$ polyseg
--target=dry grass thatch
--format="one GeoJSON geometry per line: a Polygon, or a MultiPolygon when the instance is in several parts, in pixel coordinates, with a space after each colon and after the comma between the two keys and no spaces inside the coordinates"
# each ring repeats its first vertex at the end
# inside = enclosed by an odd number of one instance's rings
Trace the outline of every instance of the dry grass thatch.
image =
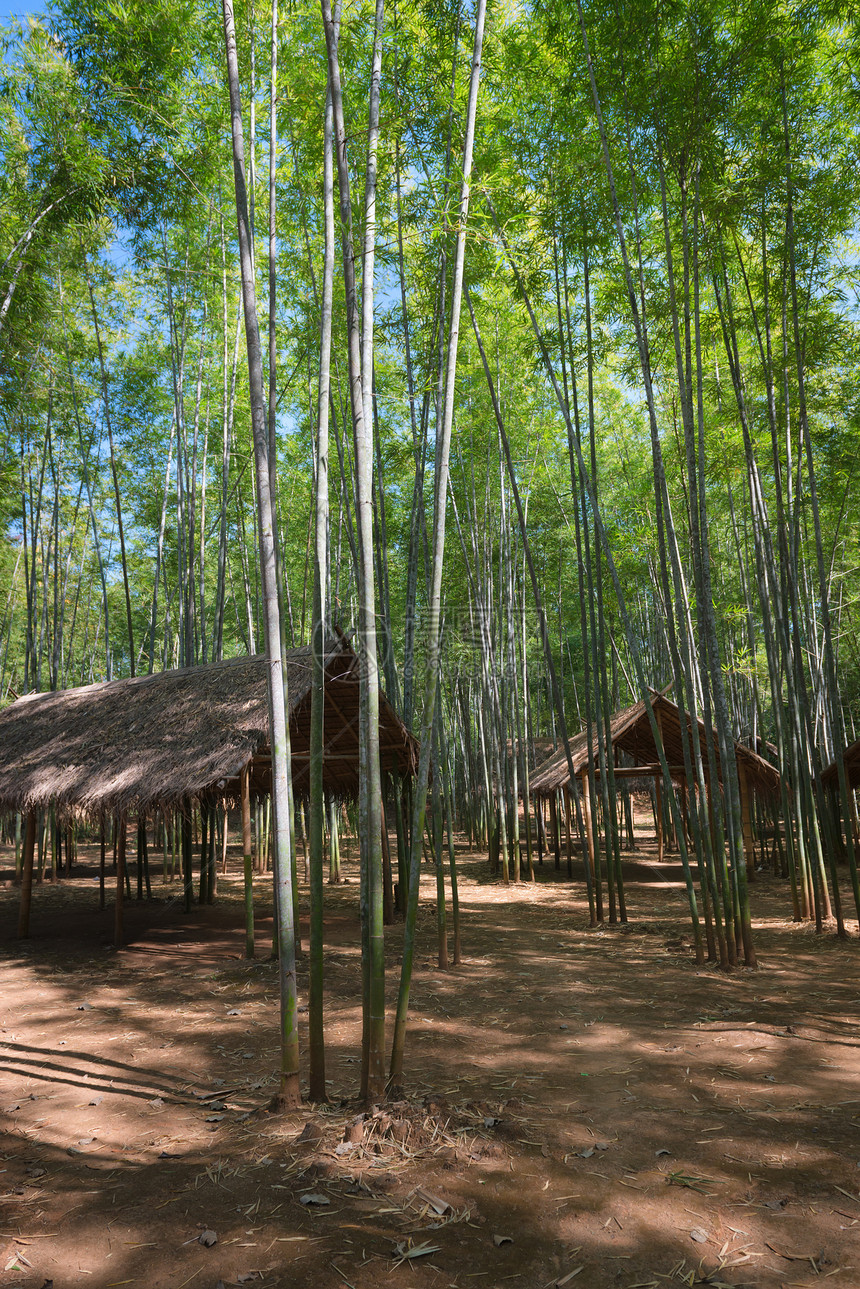
{"type": "MultiPolygon", "coordinates": [[[[614,714],[610,723],[609,738],[611,745],[628,754],[636,764],[654,765],[659,759],[644,702],[640,701],[614,714]]],[[[673,769],[683,765],[683,749],[681,737],[681,716],[678,706],[664,695],[652,691],[651,702],[661,726],[661,733],[668,762],[673,769]]],[[[765,795],[775,795],[779,790],[780,777],[777,769],[751,749],[736,741],[735,750],[738,764],[745,771],[750,790],[765,795]]],[[[548,796],[570,783],[570,777],[565,749],[561,747],[535,769],[531,777],[530,789],[533,796],[548,796]]],[[[574,769],[578,775],[587,768],[588,761],[588,741],[586,733],[582,732],[570,740],[574,769]]],[[[704,723],[699,720],[699,735],[703,758],[707,756],[707,738],[704,723]]],[[[598,742],[595,734],[592,740],[592,754],[596,765],[598,759],[598,742]]],[[[673,774],[673,778],[684,777],[681,771],[673,774]]],[[[687,729],[692,729],[687,716],[687,729]]]]}
{"type": "MultiPolygon", "coordinates": [[[[845,765],[845,769],[849,785],[854,788],[860,787],[860,740],[857,741],[845,749],[843,756],[845,765]]],[[[838,761],[834,761],[822,771],[821,780],[828,787],[838,789],[839,780],[838,761]]]]}
{"type": "MultiPolygon", "coordinates": [[[[56,692],[28,694],[0,713],[0,809],[23,810],[54,805],[62,812],[93,816],[117,810],[145,811],[206,795],[237,797],[242,769],[251,762],[253,792],[266,792],[270,778],[267,662],[259,655],[56,692]]],[[[327,789],[341,797],[354,796],[358,785],[358,659],[344,638],[327,645],[324,778],[327,789]]],[[[307,789],[310,715],[311,655],[308,647],[289,651],[284,657],[289,693],[295,792],[301,796],[307,789]]],[[[409,775],[417,764],[417,743],[381,694],[380,737],[383,765],[409,775]]]]}

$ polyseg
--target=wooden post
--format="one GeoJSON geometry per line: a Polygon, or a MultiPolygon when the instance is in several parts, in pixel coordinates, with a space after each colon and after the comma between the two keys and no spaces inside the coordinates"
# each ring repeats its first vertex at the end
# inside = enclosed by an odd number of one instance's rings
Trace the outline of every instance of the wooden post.
{"type": "MultiPolygon", "coordinates": [[[[855,845],[855,856],[860,861],[860,826],[857,813],[855,789],[849,786],[848,796],[850,816],[852,828],[852,835],[848,835],[847,842],[848,847],[855,845]],[[858,839],[856,843],[853,841],[853,837],[858,839]]],[[[780,823],[777,820],[777,829],[780,823]]]]}
{"type": "Polygon", "coordinates": [[[524,784],[523,809],[524,825],[526,836],[526,856],[527,876],[530,881],[535,881],[533,850],[532,823],[530,794],[528,790],[528,775],[526,762],[526,780],[524,784]]]}
{"type": "Polygon", "coordinates": [[[149,862],[146,812],[138,814],[138,860],[142,867],[145,885],[146,900],[152,900],[152,894],[149,862]]]}
{"type": "Polygon", "coordinates": [[[581,778],[581,793],[583,804],[583,810],[589,865],[593,879],[595,872],[595,845],[591,804],[591,796],[589,788],[589,781],[587,771],[583,771],[581,778]]]}
{"type": "Polygon", "coordinates": [[[53,807],[48,813],[46,821],[46,846],[49,838],[51,862],[50,867],[50,882],[54,884],[59,880],[62,859],[62,855],[57,853],[61,843],[60,826],[56,818],[56,811],[53,807]]]}
{"type": "MultiPolygon", "coordinates": [[[[405,916],[408,891],[408,872],[405,823],[403,815],[403,789],[399,771],[396,767],[393,773],[394,801],[395,811],[395,825],[397,844],[397,864],[398,868],[397,895],[397,907],[399,912],[405,916]]],[[[477,824],[474,829],[476,837],[480,834],[477,824]]]]}
{"type": "Polygon", "coordinates": [[[296,803],[295,809],[298,825],[298,831],[302,846],[304,877],[306,883],[310,883],[310,864],[308,842],[308,821],[306,804],[300,801],[296,803]]]}
{"type": "Polygon", "coordinates": [[[747,872],[747,880],[751,882],[756,881],[755,862],[755,849],[750,809],[750,799],[749,786],[745,767],[738,763],[738,780],[742,820],[742,826],[743,846],[747,872]]]}
{"type": "Polygon", "coordinates": [[[42,811],[39,816],[37,828],[37,860],[35,864],[36,884],[41,885],[43,881],[46,862],[46,841],[47,811],[42,811]]]}
{"type": "Polygon", "coordinates": [[[102,817],[100,831],[100,849],[99,872],[99,905],[100,909],[105,909],[105,879],[106,857],[106,836],[104,815],[102,817]]]}
{"type": "Polygon", "coordinates": [[[136,833],[136,850],[135,854],[136,862],[136,898],[140,901],[143,897],[143,860],[141,838],[140,816],[138,814],[136,833]]]}
{"type": "Polygon", "coordinates": [[[383,873],[383,923],[390,926],[394,920],[393,879],[384,796],[381,805],[382,824],[381,834],[383,873]]]}
{"type": "Polygon", "coordinates": [[[214,904],[217,885],[216,852],[217,826],[217,810],[214,801],[209,803],[208,809],[209,815],[209,840],[207,894],[207,904],[214,904]]]}
{"type": "Polygon", "coordinates": [[[184,889],[184,905],[186,913],[190,913],[193,905],[193,856],[194,834],[194,813],[192,801],[186,800],[183,804],[181,815],[181,853],[184,889]]]}
{"type": "Polygon", "coordinates": [[[571,825],[571,804],[569,787],[565,786],[564,791],[566,847],[567,866],[568,876],[572,878],[572,848],[571,825]]]}
{"type": "Polygon", "coordinates": [[[120,947],[124,942],[124,920],[123,915],[124,907],[126,858],[127,824],[125,813],[118,815],[116,824],[117,836],[116,857],[117,855],[116,872],[115,905],[115,927],[114,938],[116,947],[120,947]]]}
{"type": "Polygon", "coordinates": [[[253,899],[253,864],[249,780],[250,772],[250,761],[241,772],[241,798],[243,849],[245,926],[246,930],[246,958],[253,959],[255,954],[254,904],[253,899]]]}
{"type": "Polygon", "coordinates": [[[711,839],[712,849],[715,855],[717,850],[716,843],[716,837],[717,833],[712,790],[709,773],[705,768],[704,773],[706,800],[706,806],[711,839]]]}
{"type": "Polygon", "coordinates": [[[558,817],[558,811],[557,792],[553,791],[549,798],[550,812],[550,817],[551,839],[553,845],[555,860],[555,868],[560,869],[560,837],[558,817]]]}
{"type": "Polygon", "coordinates": [[[685,840],[689,842],[690,837],[688,807],[688,799],[687,782],[686,776],[682,779],[681,790],[682,788],[681,805],[681,809],[684,833],[685,840]]]}
{"type": "MultiPolygon", "coordinates": [[[[658,863],[662,863],[664,855],[663,813],[662,808],[662,777],[658,775],[655,780],[656,818],[656,824],[658,863]]],[[[655,702],[654,707],[655,722],[659,733],[660,742],[662,745],[662,716],[659,706],[655,702]]]]}
{"type": "Polygon", "coordinates": [[[25,836],[22,863],[22,884],[19,910],[18,939],[28,938],[33,879],[34,859],[36,836],[36,814],[34,810],[30,810],[27,815],[25,836]]]}
{"type": "Polygon", "coordinates": [[[199,811],[200,819],[200,871],[198,893],[198,903],[203,904],[207,902],[208,884],[209,826],[210,822],[208,803],[201,799],[199,811]]]}

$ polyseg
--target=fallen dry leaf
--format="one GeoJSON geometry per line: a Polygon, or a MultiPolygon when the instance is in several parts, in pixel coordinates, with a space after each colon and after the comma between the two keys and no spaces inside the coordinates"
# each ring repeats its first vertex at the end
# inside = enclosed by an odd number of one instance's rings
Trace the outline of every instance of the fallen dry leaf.
{"type": "Polygon", "coordinates": [[[399,1258],[401,1262],[415,1259],[427,1256],[436,1252],[441,1251],[441,1246],[433,1246],[426,1242],[419,1245],[411,1245],[407,1246],[401,1243],[396,1245],[391,1256],[399,1258]]]}

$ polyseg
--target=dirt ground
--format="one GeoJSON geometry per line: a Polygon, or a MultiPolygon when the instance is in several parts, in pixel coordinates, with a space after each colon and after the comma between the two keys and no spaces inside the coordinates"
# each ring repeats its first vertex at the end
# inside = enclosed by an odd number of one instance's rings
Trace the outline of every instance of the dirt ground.
{"type": "MultiPolygon", "coordinates": [[[[330,1102],[282,1120],[265,1113],[277,1068],[277,967],[263,958],[272,931],[268,893],[259,893],[258,961],[244,962],[238,861],[220,883],[218,904],[186,915],[159,875],[151,903],[126,902],[129,947],[113,950],[111,903],[103,913],[86,851],[77,877],[35,889],[31,940],[15,941],[16,889],[0,887],[0,1114],[0,1286],[33,1289],[184,1289],[247,1284],[288,1289],[507,1289],[711,1286],[860,1286],[860,1057],[856,934],[847,945],[791,922],[788,886],[765,877],[751,889],[760,969],[727,975],[692,963],[682,888],[662,882],[628,884],[629,925],[589,931],[583,890],[545,863],[536,884],[501,887],[487,881],[485,858],[460,850],[464,963],[445,973],[435,966],[433,880],[425,875],[406,1069],[409,1099],[358,1119],[359,961],[356,872],[348,863],[348,884],[327,889],[327,1031],[330,1102]]],[[[389,928],[389,1001],[394,999],[401,926],[389,928]]]]}

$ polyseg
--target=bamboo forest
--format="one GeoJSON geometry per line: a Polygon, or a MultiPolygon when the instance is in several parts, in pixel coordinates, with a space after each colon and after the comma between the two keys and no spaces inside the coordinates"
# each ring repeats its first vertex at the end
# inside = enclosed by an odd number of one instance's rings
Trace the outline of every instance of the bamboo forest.
{"type": "Polygon", "coordinates": [[[855,1286],[860,1282],[858,951],[860,934],[860,25],[854,5],[825,0],[96,0],[0,6],[0,1285],[13,1289],[233,1289],[480,1289],[855,1286]]]}

